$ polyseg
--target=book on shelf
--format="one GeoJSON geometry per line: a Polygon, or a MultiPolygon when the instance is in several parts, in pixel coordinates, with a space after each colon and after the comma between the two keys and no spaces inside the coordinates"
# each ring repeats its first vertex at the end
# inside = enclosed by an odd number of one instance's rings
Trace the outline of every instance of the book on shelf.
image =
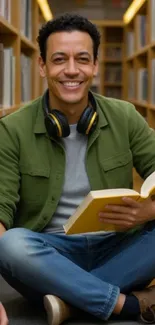
{"type": "Polygon", "coordinates": [[[133,199],[138,202],[141,202],[150,197],[154,200],[155,192],[155,171],[151,175],[146,178],[141,187],[140,193],[134,190],[122,188],[122,189],[117,188],[113,189],[106,189],[102,190],[90,191],[88,195],[84,199],[75,212],[68,220],[64,226],[63,226],[66,234],[73,234],[93,232],[104,231],[119,231],[119,226],[99,221],[99,212],[111,211],[106,209],[106,204],[117,205],[125,205],[122,199],[124,197],[129,197],[133,199]]]}
{"type": "Polygon", "coordinates": [[[13,54],[13,48],[9,47],[4,47],[4,46],[1,42],[0,44],[0,72],[1,70],[0,77],[0,83],[2,86],[1,85],[0,96],[0,106],[5,108],[9,108],[10,106],[14,105],[15,101],[15,97],[14,99],[15,93],[15,57],[13,54]]]}
{"type": "Polygon", "coordinates": [[[132,56],[134,53],[135,48],[134,43],[134,33],[133,31],[129,31],[127,34],[126,43],[127,41],[126,46],[127,52],[127,56],[132,56]]]}
{"type": "Polygon", "coordinates": [[[32,0],[20,0],[21,11],[20,18],[20,29],[21,33],[29,39],[31,40],[32,38],[32,6],[32,0]]]}
{"type": "Polygon", "coordinates": [[[138,44],[138,49],[145,46],[147,43],[147,22],[146,15],[138,15],[137,18],[137,28],[139,35],[137,39],[138,43],[137,46],[138,44]]]}
{"type": "Polygon", "coordinates": [[[121,60],[122,58],[122,47],[120,46],[109,46],[111,45],[105,47],[105,59],[114,59],[118,60],[116,59],[121,60]]]}
{"type": "Polygon", "coordinates": [[[148,72],[147,68],[140,68],[138,71],[138,94],[137,98],[138,96],[138,101],[142,101],[146,102],[148,98],[148,72]]]}
{"type": "Polygon", "coordinates": [[[23,102],[27,102],[31,100],[32,79],[31,74],[31,70],[32,61],[31,57],[28,56],[23,53],[21,53],[21,101],[23,102]]]}
{"type": "Polygon", "coordinates": [[[151,80],[152,78],[151,87],[151,100],[152,104],[155,104],[155,58],[151,60],[151,80]]]}
{"type": "Polygon", "coordinates": [[[122,91],[121,87],[110,87],[106,86],[104,92],[104,96],[114,98],[121,99],[122,97],[122,91]]]}
{"type": "Polygon", "coordinates": [[[134,99],[135,97],[135,70],[133,69],[129,69],[128,76],[128,98],[130,99],[134,99]]]}
{"type": "Polygon", "coordinates": [[[11,0],[0,0],[0,15],[5,18],[5,19],[11,23],[11,0]]]}
{"type": "Polygon", "coordinates": [[[150,0],[150,4],[151,8],[150,13],[151,11],[151,41],[155,41],[155,0],[150,0]]]}
{"type": "Polygon", "coordinates": [[[111,64],[107,64],[105,67],[105,82],[112,83],[121,83],[122,79],[122,65],[120,64],[113,63],[111,64]]]}

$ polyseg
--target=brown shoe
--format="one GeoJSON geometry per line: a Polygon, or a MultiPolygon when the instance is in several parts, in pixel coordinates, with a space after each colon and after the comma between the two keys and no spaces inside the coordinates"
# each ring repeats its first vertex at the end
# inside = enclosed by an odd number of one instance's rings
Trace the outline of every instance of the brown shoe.
{"type": "Polygon", "coordinates": [[[136,291],[131,293],[134,295],[138,298],[139,303],[141,312],[140,319],[145,323],[155,323],[155,285],[153,285],[141,291],[136,291]]]}
{"type": "Polygon", "coordinates": [[[67,304],[62,300],[56,296],[52,295],[46,295],[44,298],[44,306],[46,310],[48,318],[48,321],[49,325],[58,325],[65,321],[66,320],[76,316],[76,309],[67,304]]]}

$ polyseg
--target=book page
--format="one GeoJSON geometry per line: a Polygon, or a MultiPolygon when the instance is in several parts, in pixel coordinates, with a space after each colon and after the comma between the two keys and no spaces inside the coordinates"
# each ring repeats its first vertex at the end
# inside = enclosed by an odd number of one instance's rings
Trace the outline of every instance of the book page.
{"type": "Polygon", "coordinates": [[[98,198],[115,197],[120,197],[133,195],[137,195],[138,194],[139,196],[139,193],[132,189],[120,188],[117,188],[113,189],[109,189],[101,190],[91,191],[90,193],[92,198],[98,198]]]}
{"type": "Polygon", "coordinates": [[[155,195],[155,172],[152,173],[152,174],[147,177],[143,184],[141,188],[141,192],[140,193],[142,197],[146,198],[151,195],[151,191],[153,196],[154,193],[155,195]]]}

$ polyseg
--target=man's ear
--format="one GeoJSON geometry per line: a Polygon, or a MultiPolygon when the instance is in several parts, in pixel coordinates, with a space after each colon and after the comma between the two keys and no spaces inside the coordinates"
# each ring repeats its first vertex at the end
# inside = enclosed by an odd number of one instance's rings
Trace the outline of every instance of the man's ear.
{"type": "Polygon", "coordinates": [[[97,58],[94,63],[94,71],[93,75],[94,77],[97,76],[98,72],[99,65],[98,58],[97,58]]]}
{"type": "Polygon", "coordinates": [[[46,78],[46,68],[45,63],[40,55],[38,59],[39,68],[40,76],[44,78],[45,76],[46,78]]]}

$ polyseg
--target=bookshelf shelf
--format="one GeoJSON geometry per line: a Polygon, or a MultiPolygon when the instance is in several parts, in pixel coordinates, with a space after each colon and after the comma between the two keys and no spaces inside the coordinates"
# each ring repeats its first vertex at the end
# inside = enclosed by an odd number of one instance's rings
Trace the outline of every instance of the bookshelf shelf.
{"type": "Polygon", "coordinates": [[[129,62],[134,60],[135,56],[133,54],[132,56],[124,58],[124,61],[129,62]]]}
{"type": "Polygon", "coordinates": [[[111,83],[105,82],[104,86],[107,87],[122,87],[122,83],[111,83]]]}
{"type": "Polygon", "coordinates": [[[10,23],[0,15],[0,34],[4,33],[5,34],[11,34],[18,35],[18,31],[12,24],[8,24],[10,23]]]}
{"type": "Polygon", "coordinates": [[[117,43],[111,42],[107,43],[105,43],[104,46],[107,47],[118,47],[122,48],[123,46],[123,44],[118,42],[117,43]]]}
{"type": "MultiPolygon", "coordinates": [[[[145,102],[140,102],[136,100],[131,100],[132,103],[136,106],[143,107],[144,108],[148,108],[148,104],[145,102]]],[[[128,98],[128,100],[129,100],[129,99],[128,98]]]]}
{"type": "Polygon", "coordinates": [[[144,0],[142,5],[133,16],[127,24],[124,17],[124,21],[125,47],[123,83],[123,99],[127,100],[133,103],[139,112],[145,117],[147,121],[150,126],[155,128],[155,60],[155,0],[144,0]]]}
{"type": "Polygon", "coordinates": [[[122,61],[122,59],[111,59],[105,58],[104,61],[106,63],[121,63],[122,61]]]}
{"type": "Polygon", "coordinates": [[[148,107],[149,109],[155,111],[155,105],[149,104],[148,107]]]}
{"type": "Polygon", "coordinates": [[[107,97],[122,98],[123,78],[123,72],[122,72],[124,52],[124,38],[123,21],[110,21],[91,21],[96,24],[101,34],[101,43],[99,57],[99,72],[98,76],[94,80],[92,88],[93,92],[98,92],[107,97]]]}
{"type": "MultiPolygon", "coordinates": [[[[39,96],[43,93],[43,83],[39,75],[38,62],[37,63],[38,49],[36,41],[39,28],[44,21],[41,14],[37,0],[29,1],[31,0],[26,0],[23,2],[20,0],[15,0],[13,1],[9,0],[4,12],[1,13],[0,18],[0,72],[1,70],[0,79],[0,85],[3,85],[0,89],[0,118],[15,111],[25,103],[39,96]],[[32,81],[35,80],[35,83],[32,81]]],[[[0,1],[5,2],[5,0],[0,1]]]]}
{"type": "Polygon", "coordinates": [[[24,48],[33,50],[37,50],[37,46],[31,41],[26,37],[23,35],[21,37],[20,35],[21,41],[21,47],[24,48]]]}

